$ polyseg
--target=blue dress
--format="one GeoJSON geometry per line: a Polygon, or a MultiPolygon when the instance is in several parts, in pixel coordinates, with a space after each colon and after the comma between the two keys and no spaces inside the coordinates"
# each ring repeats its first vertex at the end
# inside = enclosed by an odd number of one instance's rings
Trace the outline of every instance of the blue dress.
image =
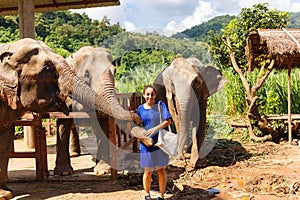
{"type": "MultiPolygon", "coordinates": [[[[154,135],[150,137],[154,140],[154,144],[152,146],[148,147],[141,142],[140,143],[140,166],[143,167],[150,167],[152,168],[156,166],[167,166],[169,161],[169,156],[165,153],[158,147],[154,146],[158,139],[158,132],[154,135]]],[[[144,123],[144,127],[147,131],[148,130],[160,124],[160,115],[158,109],[158,101],[156,101],[154,105],[151,108],[147,109],[144,106],[144,104],[139,106],[137,112],[138,115],[140,116],[144,123]]],[[[163,121],[167,119],[171,118],[171,116],[169,112],[165,103],[161,101],[161,105],[162,119],[163,121]]]]}

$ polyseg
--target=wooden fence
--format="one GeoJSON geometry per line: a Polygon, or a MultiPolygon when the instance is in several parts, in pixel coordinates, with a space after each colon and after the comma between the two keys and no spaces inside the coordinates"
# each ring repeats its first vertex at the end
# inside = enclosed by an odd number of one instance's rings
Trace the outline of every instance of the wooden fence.
{"type": "MultiPolygon", "coordinates": [[[[27,113],[20,119],[15,122],[15,126],[31,126],[35,128],[35,152],[19,152],[15,151],[13,143],[12,146],[10,156],[12,158],[35,158],[36,162],[36,179],[41,180],[49,176],[47,160],[46,135],[49,135],[51,130],[51,126],[56,125],[57,119],[74,118],[86,120],[91,118],[88,112],[70,112],[69,116],[65,116],[62,112],[51,112],[42,116],[39,114],[27,113]]],[[[109,116],[108,124],[109,122],[109,138],[112,145],[110,145],[110,154],[111,176],[112,179],[115,180],[117,176],[116,163],[117,152],[118,153],[117,149],[125,149],[132,145],[133,151],[137,152],[137,143],[136,139],[129,135],[121,131],[121,130],[116,124],[113,118],[109,116]]],[[[120,103],[125,110],[133,111],[135,112],[138,106],[143,103],[143,99],[141,93],[128,93],[124,94],[117,94],[117,99],[118,97],[120,103]]]]}

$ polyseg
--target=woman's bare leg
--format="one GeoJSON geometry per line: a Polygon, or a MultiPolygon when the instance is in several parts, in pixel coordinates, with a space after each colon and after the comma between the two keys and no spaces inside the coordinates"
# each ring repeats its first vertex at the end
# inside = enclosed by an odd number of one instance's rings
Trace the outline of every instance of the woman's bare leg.
{"type": "Polygon", "coordinates": [[[159,186],[160,194],[161,198],[164,198],[164,194],[166,189],[167,180],[167,176],[166,172],[165,167],[157,167],[157,171],[158,175],[159,186]]]}
{"type": "Polygon", "coordinates": [[[153,169],[151,168],[144,168],[143,181],[144,190],[146,195],[150,195],[151,180],[152,176],[153,169]]]}

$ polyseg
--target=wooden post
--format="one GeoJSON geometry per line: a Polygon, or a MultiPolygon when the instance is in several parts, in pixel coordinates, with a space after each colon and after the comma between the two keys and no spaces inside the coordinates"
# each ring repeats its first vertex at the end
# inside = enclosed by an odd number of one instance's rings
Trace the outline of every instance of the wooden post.
{"type": "Polygon", "coordinates": [[[20,34],[20,38],[35,38],[35,33],[34,14],[34,4],[33,0],[18,0],[19,24],[20,34]]]}
{"type": "Polygon", "coordinates": [[[290,146],[292,143],[292,132],[291,115],[291,80],[290,76],[291,72],[291,64],[289,64],[288,67],[288,139],[290,146]]]}
{"type": "Polygon", "coordinates": [[[113,117],[109,117],[108,121],[109,127],[109,136],[110,144],[109,142],[110,150],[110,157],[111,175],[111,179],[116,181],[117,177],[116,161],[117,162],[116,156],[117,151],[116,142],[116,125],[113,117]]]}
{"type": "MultiPolygon", "coordinates": [[[[20,34],[20,38],[31,38],[35,39],[35,33],[34,12],[34,4],[33,0],[18,0],[19,23],[20,34]]],[[[35,134],[35,127],[31,126],[33,127],[24,127],[24,140],[27,148],[32,149],[30,148],[35,148],[35,140],[34,142],[35,134]]]]}

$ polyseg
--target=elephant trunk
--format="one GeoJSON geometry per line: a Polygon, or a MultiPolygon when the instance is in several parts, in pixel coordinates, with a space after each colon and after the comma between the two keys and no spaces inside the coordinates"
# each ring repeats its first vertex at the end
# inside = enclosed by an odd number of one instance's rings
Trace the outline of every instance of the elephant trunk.
{"type": "Polygon", "coordinates": [[[178,157],[182,158],[183,156],[184,151],[186,148],[187,143],[189,135],[189,120],[188,120],[184,117],[182,117],[178,125],[179,127],[178,131],[177,133],[179,134],[178,147],[178,157]]]}
{"type": "Polygon", "coordinates": [[[189,104],[180,104],[180,109],[178,115],[179,118],[178,123],[178,131],[177,133],[179,134],[178,147],[178,157],[180,158],[184,157],[183,156],[184,151],[188,148],[189,144],[188,145],[189,131],[190,125],[191,121],[190,121],[192,113],[192,108],[186,105],[191,105],[189,104]]]}
{"type": "Polygon", "coordinates": [[[69,96],[79,102],[85,107],[90,109],[94,109],[94,108],[99,111],[106,113],[111,116],[111,112],[105,104],[105,100],[98,96],[95,91],[94,91],[79,78],[77,77],[75,73],[69,66],[64,59],[57,67],[59,74],[58,84],[61,91],[65,96],[69,96]],[[97,101],[94,100],[97,99],[97,101]]]}
{"type": "Polygon", "coordinates": [[[90,109],[95,109],[101,112],[113,117],[114,119],[121,120],[126,120],[132,122],[132,120],[138,123],[142,123],[140,117],[136,114],[129,111],[124,110],[117,99],[115,94],[114,87],[111,83],[104,83],[102,90],[103,92],[98,94],[93,90],[85,83],[78,77],[77,77],[75,73],[68,65],[65,61],[62,61],[59,68],[59,77],[58,84],[59,82],[59,87],[63,95],[70,96],[77,101],[82,104],[85,108],[90,109]]]}
{"type": "MultiPolygon", "coordinates": [[[[102,101],[98,98],[103,98],[106,105],[104,105],[105,106],[110,110],[109,115],[115,118],[116,119],[130,121],[132,120],[132,116],[130,112],[131,111],[126,110],[121,106],[119,101],[116,96],[114,82],[110,80],[114,80],[114,75],[108,72],[110,71],[108,70],[104,73],[106,73],[110,74],[107,76],[110,76],[108,80],[104,80],[100,82],[100,84],[96,90],[97,96],[95,104],[96,108],[98,106],[102,106],[102,105],[96,105],[102,101]]],[[[114,66],[111,68],[115,68],[114,66]]]]}

